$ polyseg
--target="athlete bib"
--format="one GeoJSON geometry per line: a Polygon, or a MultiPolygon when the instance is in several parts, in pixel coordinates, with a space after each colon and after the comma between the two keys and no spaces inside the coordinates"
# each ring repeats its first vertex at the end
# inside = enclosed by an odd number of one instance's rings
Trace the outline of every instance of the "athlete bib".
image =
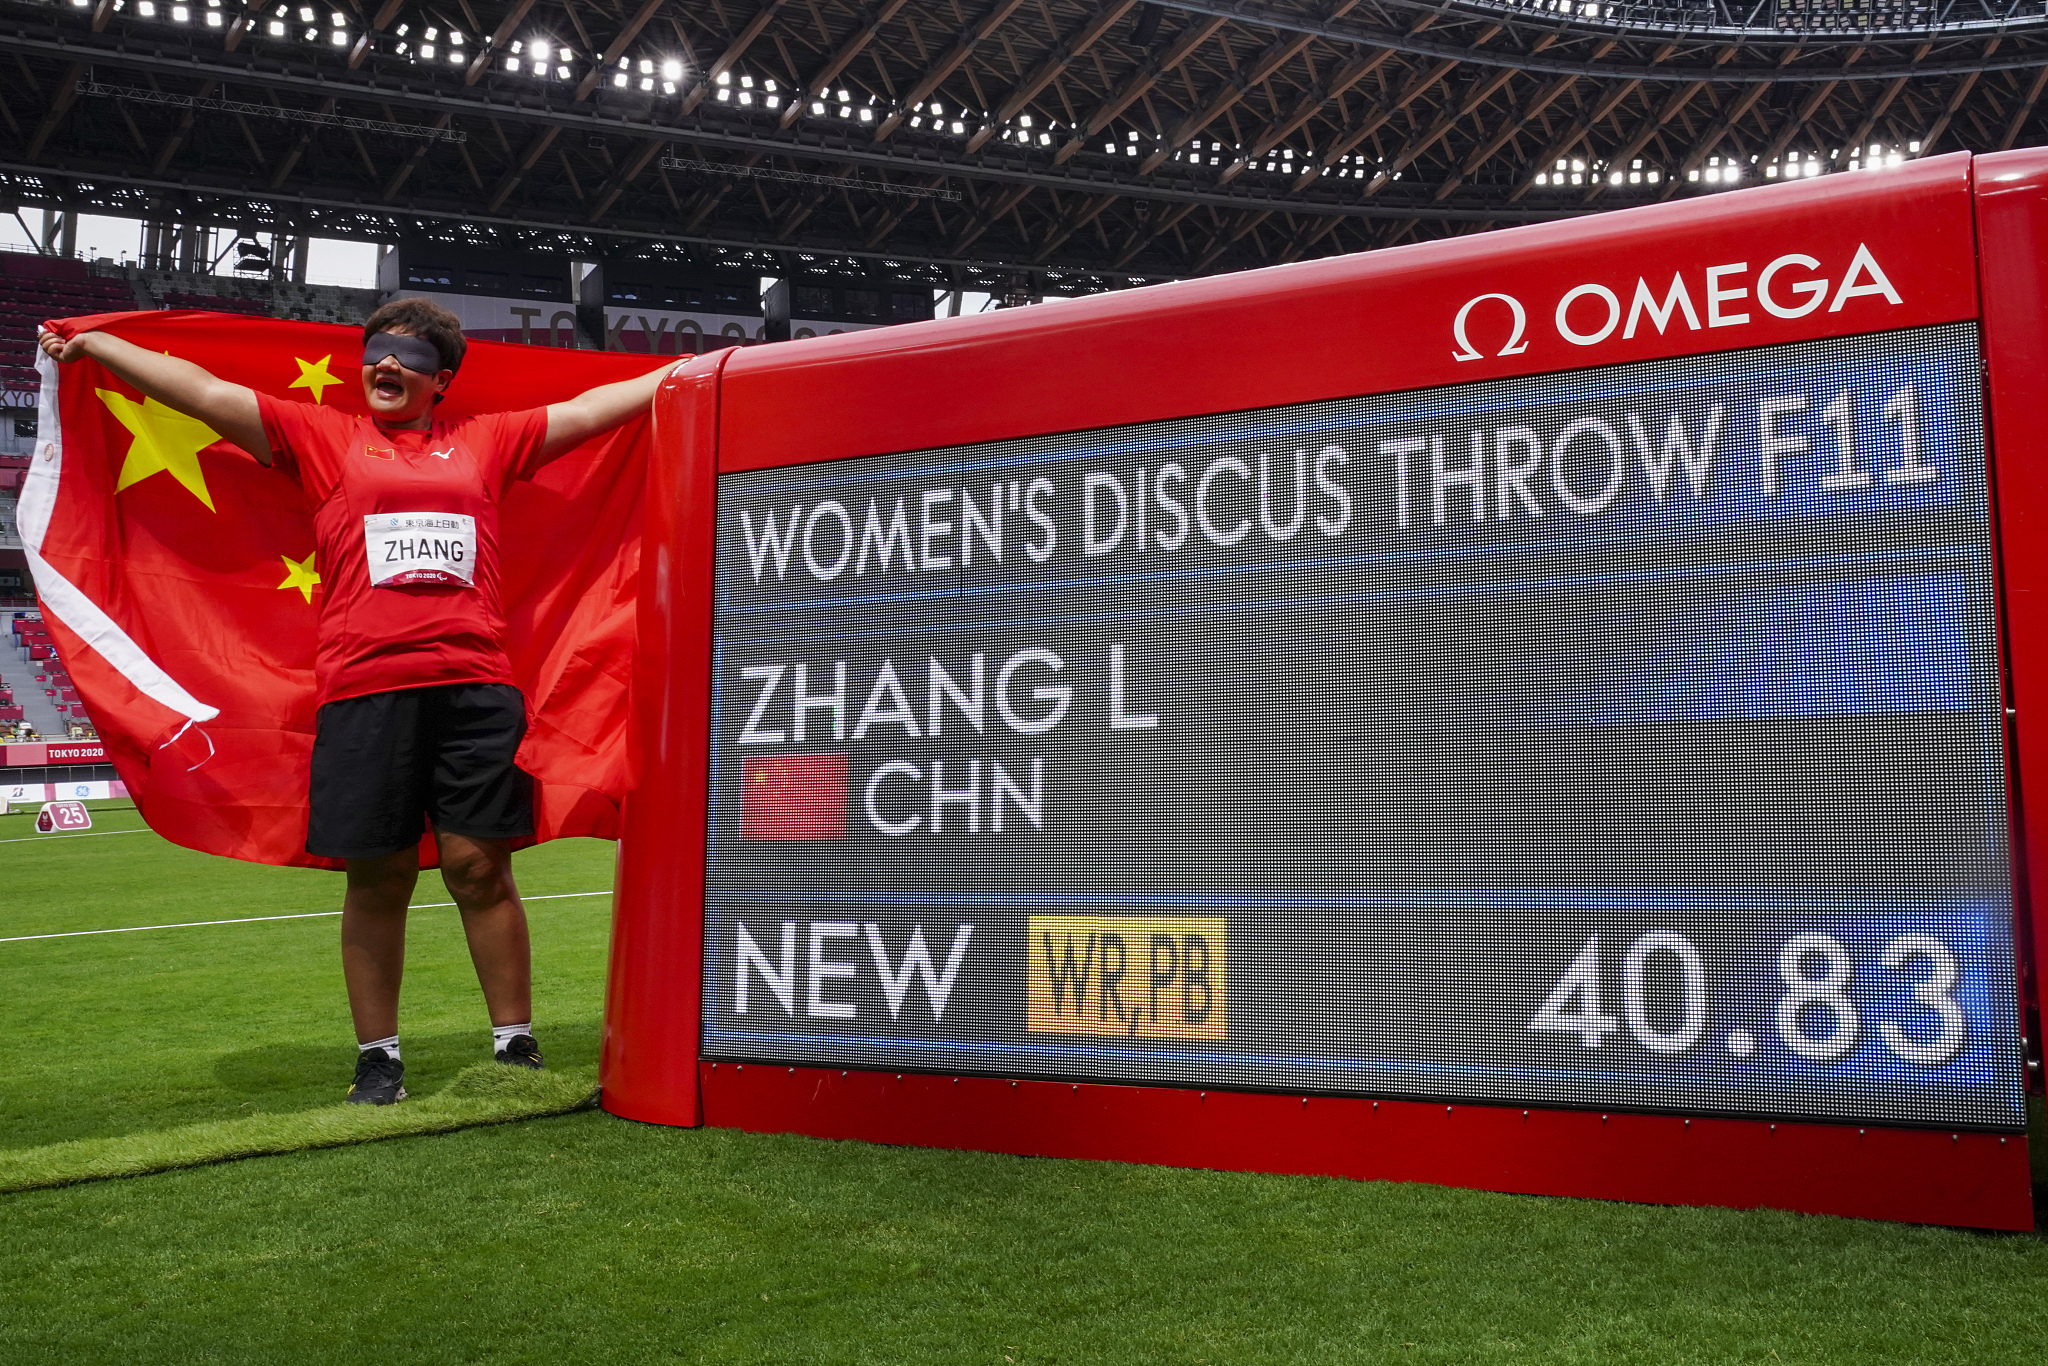
{"type": "Polygon", "coordinates": [[[477,544],[475,518],[471,515],[421,512],[368,514],[364,518],[367,566],[373,587],[397,587],[419,583],[473,587],[477,544]]]}

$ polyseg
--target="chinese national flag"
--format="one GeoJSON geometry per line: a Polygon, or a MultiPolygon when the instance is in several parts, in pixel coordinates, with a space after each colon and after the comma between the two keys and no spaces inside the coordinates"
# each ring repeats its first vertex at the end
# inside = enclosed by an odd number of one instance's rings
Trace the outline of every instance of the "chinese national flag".
{"type": "Polygon", "coordinates": [[[742,763],[741,834],[742,840],[805,840],[844,839],[847,821],[847,754],[748,755],[742,763]]]}
{"type": "MultiPolygon", "coordinates": [[[[314,702],[315,605],[322,588],[308,501],[294,478],[263,467],[196,421],[153,403],[88,359],[61,367],[44,358],[38,445],[20,501],[20,527],[45,617],[111,759],[150,826],[176,844],[262,863],[339,867],[304,853],[314,702]]],[[[506,645],[531,721],[517,762],[536,779],[536,841],[575,835],[615,838],[627,773],[626,723],[648,422],[640,418],[563,456],[506,496],[501,515],[506,645]]],[[[362,413],[359,328],[175,311],[97,315],[46,324],[66,336],[97,328],[277,397],[362,413]]],[[[463,370],[439,413],[447,418],[543,405],[649,369],[649,357],[470,342],[463,370]]],[[[436,861],[432,838],[422,840],[422,867],[436,861]]]]}

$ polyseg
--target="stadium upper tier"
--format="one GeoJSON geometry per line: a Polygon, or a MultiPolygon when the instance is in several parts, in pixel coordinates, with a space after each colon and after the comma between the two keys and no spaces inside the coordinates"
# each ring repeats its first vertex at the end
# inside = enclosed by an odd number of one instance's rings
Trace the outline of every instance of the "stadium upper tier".
{"type": "Polygon", "coordinates": [[[417,0],[340,7],[273,0],[0,0],[0,39],[21,74],[0,96],[21,136],[0,165],[0,202],[377,240],[655,260],[777,276],[804,269],[873,270],[897,282],[1033,296],[1279,262],[1784,178],[1867,169],[1958,148],[1992,151],[2038,138],[2048,38],[2043,0],[1723,0],[1610,3],[1605,0],[987,0],[964,8],[931,0],[765,0],[731,7],[656,0],[490,0],[451,10],[417,0]]]}
{"type": "Polygon", "coordinates": [[[35,337],[39,324],[45,319],[132,309],[136,306],[135,294],[122,280],[91,276],[84,262],[7,253],[0,255],[0,385],[34,387],[38,382],[35,366],[35,337]]]}

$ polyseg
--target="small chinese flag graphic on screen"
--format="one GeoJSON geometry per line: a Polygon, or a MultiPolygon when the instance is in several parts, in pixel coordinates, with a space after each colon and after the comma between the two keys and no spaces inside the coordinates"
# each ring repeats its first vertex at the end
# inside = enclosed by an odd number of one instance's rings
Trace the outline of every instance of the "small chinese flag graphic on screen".
{"type": "Polygon", "coordinates": [[[745,757],[742,767],[741,832],[742,840],[808,840],[846,838],[847,780],[847,754],[813,754],[745,757]]]}

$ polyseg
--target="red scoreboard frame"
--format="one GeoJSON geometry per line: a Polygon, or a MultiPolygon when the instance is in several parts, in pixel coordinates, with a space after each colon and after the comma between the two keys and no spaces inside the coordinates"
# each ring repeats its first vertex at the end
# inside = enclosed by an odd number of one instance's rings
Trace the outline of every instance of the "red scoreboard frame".
{"type": "Polygon", "coordinates": [[[2027,779],[2047,783],[2048,717],[2048,425],[2038,415],[2048,373],[2048,150],[1933,158],[1881,173],[1846,175],[1007,312],[715,354],[678,368],[657,401],[634,697],[638,781],[625,809],[603,1048],[603,1107],[629,1119],[1027,1154],[1427,1182],[1516,1192],[1788,1210],[2004,1229],[2034,1226],[2026,1140],[2013,1135],[849,1070],[707,1062],[699,1051],[716,496],[718,474],[1972,320],[1980,325],[2005,649],[2022,1034],[2036,1040],[2048,937],[2034,925],[2028,873],[2048,857],[2048,805],[2022,806],[2027,779]],[[1677,274],[1703,308],[1702,324],[1622,333],[1615,296],[1677,274]],[[1826,308],[1793,284],[1827,279],[1826,308]]]}

